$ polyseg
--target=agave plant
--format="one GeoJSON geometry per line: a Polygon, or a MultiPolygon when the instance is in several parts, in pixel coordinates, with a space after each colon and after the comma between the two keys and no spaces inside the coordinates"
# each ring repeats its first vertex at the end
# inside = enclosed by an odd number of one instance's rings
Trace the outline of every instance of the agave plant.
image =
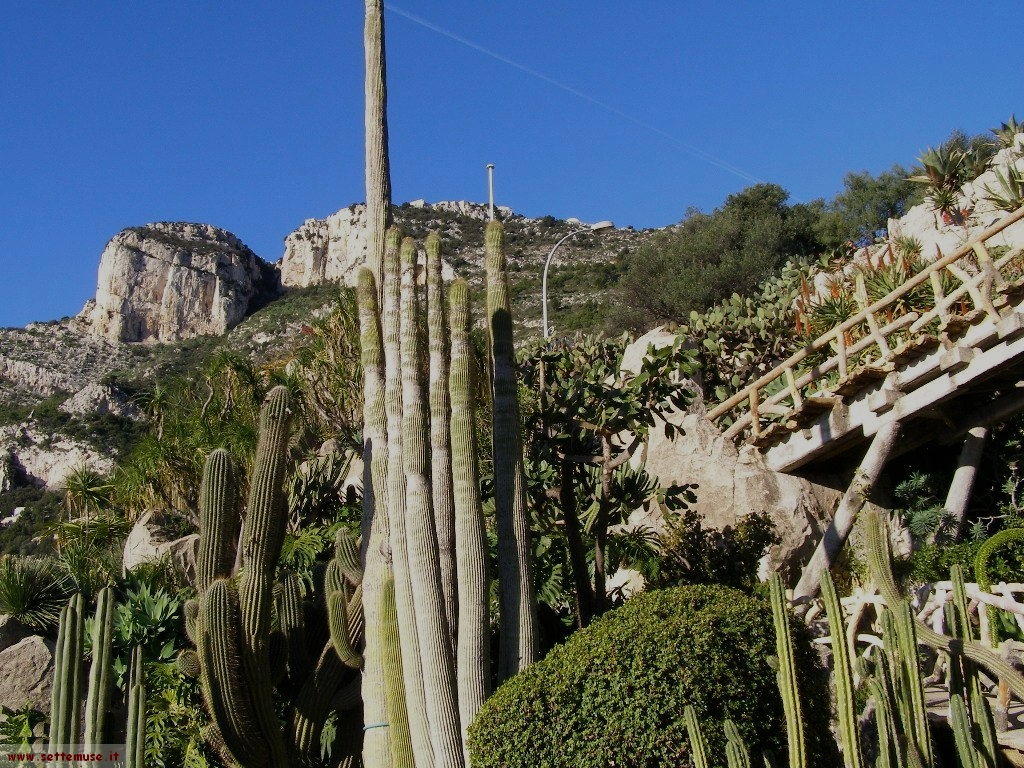
{"type": "Polygon", "coordinates": [[[932,206],[933,210],[940,212],[947,223],[953,222],[958,223],[962,223],[962,218],[959,206],[959,195],[957,191],[942,187],[934,187],[929,194],[928,198],[932,206]]]}
{"type": "Polygon", "coordinates": [[[965,180],[965,167],[967,160],[966,152],[955,142],[948,142],[938,147],[926,149],[919,157],[922,172],[909,177],[911,181],[927,185],[934,190],[941,189],[955,191],[961,187],[965,180]]]}
{"type": "Polygon", "coordinates": [[[1001,210],[1008,211],[1013,211],[1024,205],[1024,172],[1012,164],[1006,168],[1005,174],[1001,169],[994,170],[999,189],[994,190],[986,185],[986,200],[1001,210]]]}
{"type": "Polygon", "coordinates": [[[60,567],[51,559],[8,556],[0,557],[0,614],[7,614],[34,630],[47,631],[55,626],[70,593],[68,579],[60,567]]]}
{"type": "Polygon", "coordinates": [[[1016,120],[1015,115],[1011,115],[1010,119],[1006,122],[1002,123],[1000,127],[992,130],[1000,146],[1004,148],[1010,148],[1014,147],[1017,135],[1024,132],[1024,123],[1020,123],[1016,120]]]}

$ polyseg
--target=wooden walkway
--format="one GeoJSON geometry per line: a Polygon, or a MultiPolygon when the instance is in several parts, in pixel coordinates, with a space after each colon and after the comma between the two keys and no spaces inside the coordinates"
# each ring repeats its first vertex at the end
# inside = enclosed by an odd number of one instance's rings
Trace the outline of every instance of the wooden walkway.
{"type": "Polygon", "coordinates": [[[862,308],[853,317],[829,330],[771,371],[708,412],[729,439],[751,442],[762,450],[771,469],[788,473],[866,444],[885,424],[898,421],[903,427],[900,452],[933,440],[953,441],[981,422],[994,423],[1024,409],[1024,390],[1017,385],[1024,377],[1024,249],[993,248],[989,242],[1006,228],[1024,218],[1023,207],[990,226],[974,240],[951,254],[941,255],[886,296],[862,308]],[[914,291],[913,312],[906,309],[910,292],[914,291]]]}

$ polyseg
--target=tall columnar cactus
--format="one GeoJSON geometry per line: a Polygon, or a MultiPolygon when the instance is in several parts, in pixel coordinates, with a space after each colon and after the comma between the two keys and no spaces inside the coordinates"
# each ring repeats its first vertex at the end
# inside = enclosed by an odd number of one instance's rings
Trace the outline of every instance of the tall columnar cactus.
{"type": "Polygon", "coordinates": [[[89,673],[86,705],[84,743],[87,752],[96,752],[96,746],[104,743],[104,727],[111,694],[113,661],[112,654],[112,642],[115,606],[113,590],[108,586],[99,592],[92,636],[92,659],[89,673]]]}
{"type": "MultiPolygon", "coordinates": [[[[890,606],[896,605],[902,598],[892,572],[886,521],[879,510],[868,509],[865,516],[868,563],[873,578],[884,601],[890,606]]],[[[962,640],[962,652],[967,658],[976,663],[1007,684],[1010,690],[1019,698],[1024,699],[1024,677],[999,655],[975,640],[962,640]]],[[[915,620],[914,627],[918,642],[947,654],[953,650],[951,638],[936,632],[919,620],[915,620]]]]}
{"type": "MultiPolygon", "coordinates": [[[[959,679],[969,706],[969,714],[980,742],[979,749],[983,761],[982,768],[996,768],[1000,751],[994,719],[975,664],[959,654],[950,654],[950,690],[954,688],[955,681],[959,679]]],[[[948,622],[953,636],[961,640],[974,639],[969,616],[969,606],[962,567],[955,564],[951,570],[951,580],[953,587],[953,602],[946,606],[952,608],[952,620],[948,622]]]]}
{"type": "Polygon", "coordinates": [[[932,765],[934,761],[927,716],[926,706],[917,650],[917,639],[912,611],[908,601],[902,599],[887,612],[891,615],[894,633],[885,638],[888,648],[894,640],[897,647],[892,668],[898,679],[897,685],[902,703],[904,728],[925,767],[932,765]]]}
{"type": "MultiPolygon", "coordinates": [[[[363,371],[363,406],[364,410],[363,447],[364,473],[363,482],[362,553],[364,568],[363,593],[366,625],[362,693],[365,722],[372,726],[365,731],[362,757],[365,768],[389,768],[393,761],[395,728],[383,726],[389,719],[389,701],[386,697],[385,660],[383,647],[386,622],[381,606],[385,605],[384,584],[389,581],[390,607],[394,610],[394,586],[391,565],[387,487],[388,450],[384,382],[384,357],[377,284],[370,270],[363,268],[358,275],[357,302],[360,325],[361,362],[363,371]]],[[[403,684],[401,703],[406,732],[408,728],[403,684]]],[[[396,615],[396,626],[393,641],[398,644],[396,615]]]]}
{"type": "Polygon", "coordinates": [[[425,240],[426,257],[427,319],[429,358],[430,451],[433,505],[438,544],[440,569],[446,615],[450,635],[454,638],[456,633],[458,600],[456,587],[455,536],[452,453],[450,425],[451,415],[451,400],[449,376],[449,332],[442,276],[440,236],[432,231],[425,240]]]}
{"type": "Polygon", "coordinates": [[[402,443],[406,486],[406,538],[410,572],[415,573],[414,607],[421,654],[423,682],[434,757],[438,766],[461,766],[463,755],[452,647],[442,584],[437,536],[432,511],[432,494],[427,442],[429,433],[426,404],[422,389],[416,274],[416,246],[412,238],[406,238],[401,247],[401,372],[403,407],[402,443]]]}
{"type": "Polygon", "coordinates": [[[876,765],[880,768],[894,768],[902,764],[900,748],[900,737],[896,730],[895,717],[896,706],[886,659],[884,654],[879,653],[875,674],[867,682],[868,693],[875,705],[875,721],[878,743],[878,755],[876,765]]]}
{"type": "Polygon", "coordinates": [[[855,699],[855,687],[850,652],[846,639],[846,630],[841,605],[830,575],[827,571],[823,574],[821,590],[830,630],[831,644],[833,660],[833,679],[839,728],[845,764],[849,768],[861,768],[863,761],[860,744],[855,699]]]}
{"type": "Polygon", "coordinates": [[[126,732],[126,768],[145,768],[145,748],[147,728],[146,689],[145,690],[141,648],[136,647],[133,652],[129,679],[128,712],[126,732]]]}
{"type": "Polygon", "coordinates": [[[500,645],[498,677],[505,680],[536,660],[539,648],[539,633],[534,595],[529,524],[518,408],[512,319],[502,224],[491,220],[486,226],[485,242],[488,326],[491,348],[493,403],[492,421],[495,507],[498,531],[498,575],[500,583],[500,645]]]}
{"type": "Polygon", "coordinates": [[[381,274],[384,246],[384,232],[390,223],[391,187],[388,148],[386,68],[383,0],[366,0],[364,28],[365,98],[365,177],[367,230],[369,234],[369,260],[377,277],[381,274]]]}
{"type": "Polygon", "coordinates": [[[51,718],[48,745],[51,753],[78,742],[80,717],[84,624],[84,597],[79,593],[72,597],[61,613],[54,665],[54,678],[51,702],[51,718]]]}
{"type": "Polygon", "coordinates": [[[210,453],[205,464],[200,491],[200,504],[202,512],[199,523],[199,553],[197,558],[196,589],[201,592],[207,589],[215,579],[230,575],[235,559],[235,551],[241,519],[237,509],[235,482],[230,454],[225,449],[216,449],[210,453]]]}
{"type": "Polygon", "coordinates": [[[468,743],[467,730],[488,695],[490,675],[489,638],[489,599],[486,530],[479,494],[476,432],[473,418],[474,360],[469,334],[471,326],[468,284],[463,280],[457,280],[451,286],[449,296],[451,328],[451,364],[450,371],[452,464],[454,483],[455,534],[458,593],[457,674],[460,716],[464,745],[468,743]]]}
{"type": "Polygon", "coordinates": [[[402,237],[397,227],[388,230],[384,263],[381,320],[385,369],[385,405],[388,448],[387,487],[391,558],[395,584],[395,599],[399,625],[407,708],[413,748],[418,761],[430,766],[433,761],[433,746],[426,697],[416,613],[413,600],[413,579],[408,548],[406,509],[406,478],[403,449],[403,420],[404,412],[401,359],[401,290],[399,276],[399,253],[402,237]]]}
{"type": "Polygon", "coordinates": [[[777,573],[769,580],[772,608],[776,637],[777,679],[782,699],[787,731],[789,763],[790,768],[806,768],[807,764],[804,725],[799,694],[791,633],[784,589],[781,579],[777,573]]]}
{"type": "Polygon", "coordinates": [[[954,732],[956,752],[959,759],[960,768],[985,768],[986,765],[974,742],[972,731],[972,725],[964,698],[961,693],[951,693],[949,702],[950,714],[950,723],[954,732]]]}

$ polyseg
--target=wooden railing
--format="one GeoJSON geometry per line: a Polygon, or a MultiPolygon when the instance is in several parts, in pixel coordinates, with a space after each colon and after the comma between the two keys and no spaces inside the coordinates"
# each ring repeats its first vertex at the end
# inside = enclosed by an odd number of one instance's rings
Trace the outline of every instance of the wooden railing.
{"type": "Polygon", "coordinates": [[[844,391],[848,392],[873,378],[880,378],[907,354],[939,343],[938,337],[925,332],[932,326],[949,335],[986,319],[997,321],[1009,291],[1024,288],[1021,274],[1004,275],[1020,264],[1021,250],[1012,250],[996,259],[990,257],[987,241],[1024,217],[1024,206],[988,227],[973,240],[948,255],[937,254],[937,258],[888,294],[861,309],[856,314],[820,336],[773,369],[711,410],[707,416],[727,427],[724,434],[731,439],[746,435],[756,441],[764,437],[763,419],[781,425],[830,409],[844,391]],[[901,298],[927,283],[932,291],[930,304],[902,314],[895,307],[901,298]],[[969,305],[973,308],[963,313],[955,310],[969,305]],[[833,382],[826,379],[834,372],[839,375],[833,382]]]}

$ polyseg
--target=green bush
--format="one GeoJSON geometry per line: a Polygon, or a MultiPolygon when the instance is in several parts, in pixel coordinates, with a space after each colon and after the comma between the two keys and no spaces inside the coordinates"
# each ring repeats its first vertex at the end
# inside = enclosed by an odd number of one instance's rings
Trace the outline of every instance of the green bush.
{"type": "MultiPolygon", "coordinates": [[[[692,765],[683,716],[685,705],[693,705],[717,762],[724,764],[723,720],[733,719],[754,754],[773,755],[773,764],[785,763],[785,734],[780,697],[769,658],[776,648],[770,607],[763,601],[730,588],[718,586],[686,586],[641,594],[577,633],[542,660],[502,685],[484,706],[470,729],[470,746],[473,768],[619,768],[692,765]]],[[[796,644],[805,701],[829,701],[815,658],[805,641],[796,644]]],[[[837,764],[823,758],[828,737],[828,706],[812,708],[816,727],[809,727],[811,764],[837,764]]]]}

